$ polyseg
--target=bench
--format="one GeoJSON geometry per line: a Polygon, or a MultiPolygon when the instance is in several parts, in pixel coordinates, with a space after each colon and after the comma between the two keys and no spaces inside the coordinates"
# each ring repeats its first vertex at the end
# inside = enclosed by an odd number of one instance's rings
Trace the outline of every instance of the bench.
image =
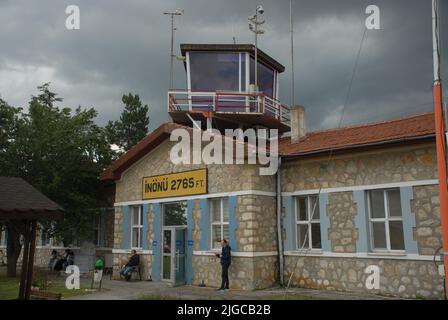
{"type": "Polygon", "coordinates": [[[132,269],[131,274],[131,279],[132,279],[133,274],[138,274],[140,282],[141,281],[142,281],[141,269],[141,265],[139,264],[138,266],[134,266],[132,269]]]}
{"type": "MultiPolygon", "coordinates": [[[[142,281],[142,268],[140,263],[138,266],[133,266],[130,275],[131,275],[130,279],[131,281],[134,276],[134,275],[138,275],[140,281],[142,281]]],[[[117,270],[117,272],[120,272],[122,269],[122,267],[118,266],[114,266],[111,272],[110,277],[112,280],[112,276],[113,270],[117,270]]],[[[121,275],[120,273],[120,277],[121,279],[121,275]]]]}

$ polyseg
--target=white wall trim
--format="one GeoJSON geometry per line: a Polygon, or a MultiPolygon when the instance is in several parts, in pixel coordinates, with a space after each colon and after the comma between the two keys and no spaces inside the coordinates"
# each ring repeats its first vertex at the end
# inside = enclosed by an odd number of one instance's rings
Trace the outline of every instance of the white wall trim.
{"type": "MultiPolygon", "coordinates": [[[[133,249],[112,249],[112,253],[123,254],[130,254],[133,249]]],[[[134,249],[136,250],[138,254],[151,255],[153,254],[153,250],[144,250],[134,249]]]]}
{"type": "MultiPolygon", "coordinates": [[[[353,191],[365,190],[378,189],[383,189],[397,187],[411,187],[416,186],[435,185],[439,184],[437,179],[432,179],[430,180],[417,180],[413,181],[397,182],[381,184],[364,185],[354,186],[341,187],[327,188],[322,188],[320,193],[331,193],[353,191]]],[[[292,196],[301,195],[318,194],[320,189],[309,189],[307,190],[303,190],[291,192],[282,192],[282,196],[292,196]]]]}
{"type": "MultiPolygon", "coordinates": [[[[288,256],[314,257],[331,258],[351,258],[370,259],[405,260],[428,261],[434,261],[434,257],[429,255],[409,254],[390,254],[366,253],[358,252],[360,253],[347,253],[325,252],[320,253],[312,252],[307,253],[296,251],[285,251],[283,255],[288,256]]],[[[436,261],[440,261],[440,257],[436,257],[436,261]]]]}
{"type": "MultiPolygon", "coordinates": [[[[271,256],[275,256],[279,253],[275,251],[259,252],[236,252],[231,252],[231,256],[236,257],[260,257],[271,256]]],[[[193,255],[200,256],[213,256],[217,253],[221,253],[221,250],[212,250],[208,251],[193,251],[193,255]]]]}
{"type": "MultiPolygon", "coordinates": [[[[37,249],[56,250],[63,250],[67,249],[74,250],[78,250],[81,248],[79,247],[73,247],[55,246],[41,246],[37,245],[36,248],[37,249]]],[[[23,244],[22,247],[23,249],[23,244]]]]}
{"type": "Polygon", "coordinates": [[[118,202],[114,203],[115,207],[123,206],[127,206],[147,204],[169,202],[186,201],[188,200],[203,199],[221,197],[239,196],[246,195],[255,195],[275,197],[277,193],[273,192],[254,190],[242,190],[240,191],[227,192],[217,193],[212,193],[208,194],[198,195],[179,197],[175,197],[155,199],[147,200],[141,200],[118,202]]]}

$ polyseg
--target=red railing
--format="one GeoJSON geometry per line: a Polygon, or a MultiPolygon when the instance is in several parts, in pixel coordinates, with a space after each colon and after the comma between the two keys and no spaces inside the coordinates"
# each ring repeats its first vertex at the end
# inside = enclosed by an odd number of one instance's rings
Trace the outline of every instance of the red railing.
{"type": "Polygon", "coordinates": [[[210,111],[217,113],[233,113],[256,114],[263,114],[271,116],[279,121],[283,124],[290,126],[290,109],[277,100],[270,97],[262,93],[228,92],[217,91],[213,92],[201,91],[202,92],[178,90],[168,91],[168,112],[184,111],[197,112],[210,111]]]}

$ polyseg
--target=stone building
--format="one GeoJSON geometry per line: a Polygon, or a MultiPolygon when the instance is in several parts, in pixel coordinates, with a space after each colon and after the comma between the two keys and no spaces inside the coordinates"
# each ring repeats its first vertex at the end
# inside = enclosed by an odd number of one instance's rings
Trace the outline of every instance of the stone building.
{"type": "Polygon", "coordinates": [[[102,180],[115,182],[115,210],[113,254],[115,267],[128,260],[131,249],[135,249],[141,254],[143,277],[155,281],[166,281],[174,285],[191,284],[217,287],[220,283],[220,264],[214,253],[220,252],[219,239],[228,239],[232,248],[231,287],[237,289],[260,289],[276,285],[281,281],[299,287],[369,292],[406,297],[442,298],[443,294],[443,279],[439,274],[437,253],[441,245],[441,233],[433,114],[426,114],[384,122],[307,133],[304,107],[287,108],[278,101],[278,75],[284,67],[261,51],[258,59],[260,79],[258,91],[253,89],[254,47],[247,45],[181,45],[187,74],[187,91],[169,91],[168,111],[174,121],[160,126],[115,162],[102,175],[102,180]],[[226,129],[273,128],[279,131],[279,156],[281,164],[276,175],[260,175],[261,162],[236,164],[174,163],[169,156],[176,142],[169,139],[175,130],[182,129],[191,133],[206,131],[212,127],[222,132],[226,129]]]}
{"type": "MultiPolygon", "coordinates": [[[[36,249],[34,259],[34,266],[38,268],[47,268],[52,251],[55,250],[62,256],[67,248],[73,250],[75,257],[75,264],[80,267],[81,273],[86,273],[92,271],[95,257],[100,257],[105,260],[108,266],[112,267],[112,252],[114,237],[114,210],[110,208],[102,208],[99,213],[86,212],[86,215],[91,215],[91,236],[82,240],[75,240],[75,242],[67,246],[57,239],[53,237],[49,237],[43,225],[39,224],[36,237],[36,249]]],[[[7,263],[6,255],[7,253],[7,231],[5,226],[0,226],[0,266],[7,263]]],[[[19,257],[19,265],[22,259],[19,257]]]]}

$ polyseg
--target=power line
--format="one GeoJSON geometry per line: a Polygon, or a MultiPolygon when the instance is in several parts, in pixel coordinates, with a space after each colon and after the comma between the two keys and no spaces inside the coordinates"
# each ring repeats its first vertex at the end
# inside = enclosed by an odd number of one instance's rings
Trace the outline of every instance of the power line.
{"type": "MultiPolygon", "coordinates": [[[[356,56],[348,89],[345,98],[339,122],[337,128],[340,128],[342,124],[345,111],[349,101],[351,93],[354,80],[358,66],[359,60],[362,50],[363,45],[366,37],[367,29],[363,23],[363,32],[362,36],[356,56]]],[[[287,291],[290,285],[291,281],[294,274],[294,271],[297,267],[299,259],[307,254],[310,249],[310,244],[307,249],[302,256],[298,256],[292,272],[289,278],[288,283],[285,289],[285,296],[287,291]]],[[[313,219],[322,189],[322,185],[321,183],[318,191],[316,200],[314,204],[311,212],[310,219],[311,221],[313,219]]],[[[305,244],[308,240],[308,237],[310,230],[307,229],[307,232],[305,236],[301,248],[298,250],[303,250],[305,244]]],[[[334,148],[331,148],[328,158],[326,168],[330,164],[333,154],[334,148]]]]}

